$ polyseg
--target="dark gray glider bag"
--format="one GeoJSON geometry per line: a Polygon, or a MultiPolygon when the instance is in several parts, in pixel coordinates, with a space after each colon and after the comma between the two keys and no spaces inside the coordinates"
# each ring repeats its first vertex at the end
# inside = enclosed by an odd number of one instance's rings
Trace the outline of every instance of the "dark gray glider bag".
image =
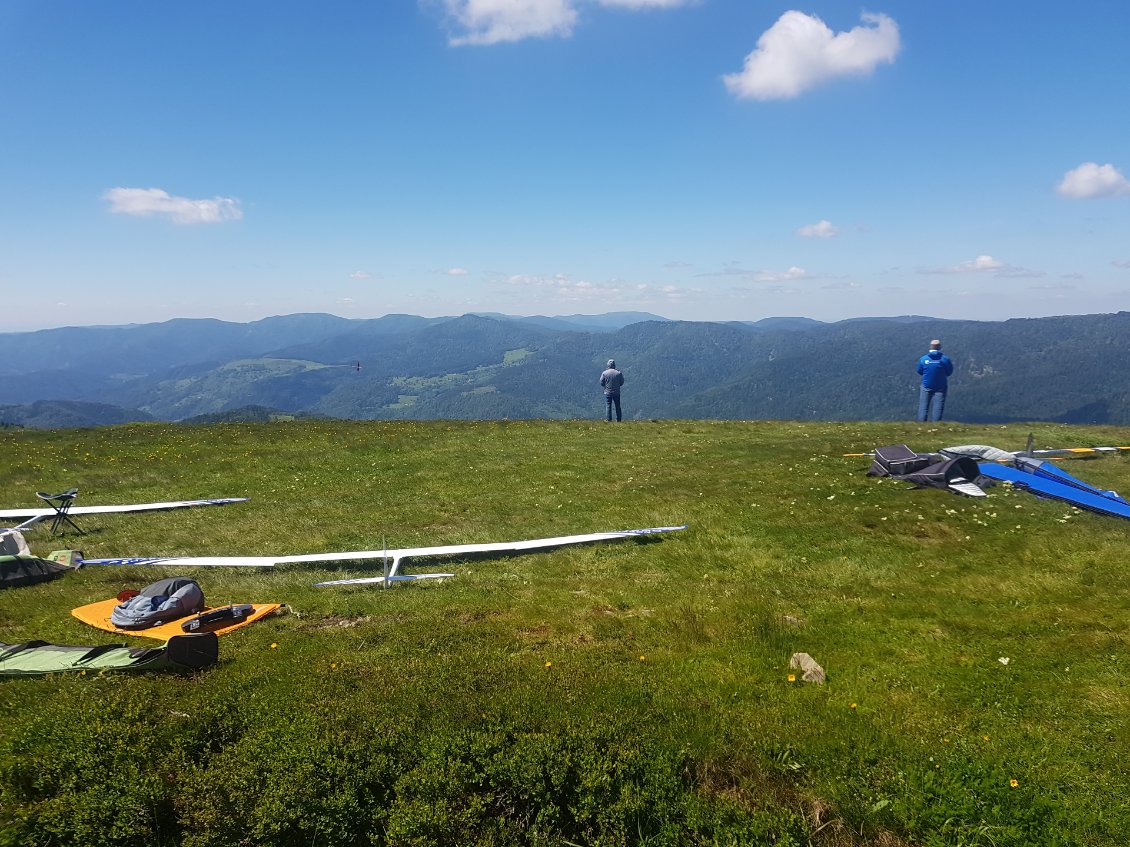
{"type": "Polygon", "coordinates": [[[875,450],[872,464],[866,475],[870,476],[888,477],[908,482],[917,487],[932,487],[952,490],[955,484],[966,483],[978,483],[981,476],[977,461],[967,456],[947,457],[936,453],[918,454],[905,445],[890,445],[875,450]]]}

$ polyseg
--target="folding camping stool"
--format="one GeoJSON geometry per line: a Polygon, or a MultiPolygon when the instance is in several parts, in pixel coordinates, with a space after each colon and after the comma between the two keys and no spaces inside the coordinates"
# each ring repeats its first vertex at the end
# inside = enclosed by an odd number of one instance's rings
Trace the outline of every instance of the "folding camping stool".
{"type": "Polygon", "coordinates": [[[59,532],[64,523],[69,525],[80,535],[86,534],[74,522],[68,513],[78,493],[76,487],[57,494],[48,494],[41,492],[37,492],[37,496],[51,507],[55,512],[49,533],[53,536],[59,532]]]}

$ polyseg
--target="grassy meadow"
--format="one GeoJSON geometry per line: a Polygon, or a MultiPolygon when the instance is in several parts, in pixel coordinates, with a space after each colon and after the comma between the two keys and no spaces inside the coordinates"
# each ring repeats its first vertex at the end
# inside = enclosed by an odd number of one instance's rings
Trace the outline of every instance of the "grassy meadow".
{"type": "MultiPolygon", "coordinates": [[[[74,545],[90,556],[288,554],[508,540],[687,523],[688,530],[647,541],[619,541],[504,558],[424,562],[407,570],[453,570],[457,577],[395,587],[315,588],[313,582],[366,573],[364,564],[248,570],[89,567],[42,585],[0,592],[0,642],[123,643],[70,617],[70,609],[176,574],[196,577],[210,602],[280,602],[288,611],[220,638],[220,664],[198,673],[62,675],[0,681],[0,844],[19,845],[931,845],[1124,845],[1130,832],[1129,524],[1000,487],[981,501],[864,476],[870,460],[841,455],[899,442],[920,450],[970,443],[1023,448],[1029,427],[805,422],[657,421],[608,425],[599,421],[427,422],[294,421],[206,426],[144,425],[57,431],[0,430],[0,508],[37,505],[35,490],[80,488],[79,505],[247,495],[250,503],[173,512],[76,518],[88,535],[50,539],[44,524],[26,534],[36,554],[74,545]],[[826,669],[825,685],[803,683],[788,662],[794,652],[807,652],[826,669]]],[[[1117,429],[1038,424],[1037,447],[1127,443],[1117,429]]],[[[1099,487],[1130,491],[1130,457],[1064,464],[1099,487]]]]}

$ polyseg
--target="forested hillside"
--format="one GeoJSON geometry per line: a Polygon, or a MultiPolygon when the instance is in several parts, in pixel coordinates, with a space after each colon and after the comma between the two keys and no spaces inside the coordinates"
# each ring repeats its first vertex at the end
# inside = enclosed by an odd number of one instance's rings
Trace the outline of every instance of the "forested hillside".
{"type": "MultiPolygon", "coordinates": [[[[161,325],[55,330],[1,337],[0,403],[10,404],[6,420],[27,425],[68,425],[65,414],[47,418],[28,413],[25,404],[48,400],[107,404],[140,412],[114,412],[119,420],[134,415],[173,420],[229,413],[252,405],[280,413],[367,419],[464,419],[585,418],[603,413],[597,378],[608,357],[616,358],[625,374],[624,405],[628,419],[673,418],[900,420],[914,414],[918,379],[913,368],[931,338],[940,337],[956,364],[946,416],[971,422],[1042,421],[1130,424],[1130,372],[1113,367],[1130,332],[1130,312],[1113,314],[1012,320],[1002,322],[946,321],[920,317],[866,319],[827,324],[799,319],[769,319],[753,324],[646,320],[603,331],[558,328],[584,316],[562,319],[472,315],[440,319],[400,315],[355,322],[326,315],[294,315],[245,325],[211,321],[174,321],[161,325]]],[[[600,326],[599,316],[589,316],[588,326],[600,326]]]]}

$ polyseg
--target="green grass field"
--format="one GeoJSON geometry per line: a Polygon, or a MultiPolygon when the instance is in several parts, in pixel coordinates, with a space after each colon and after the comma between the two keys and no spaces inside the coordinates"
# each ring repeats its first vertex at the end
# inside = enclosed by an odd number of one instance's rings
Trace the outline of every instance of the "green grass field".
{"type": "MultiPolygon", "coordinates": [[[[38,505],[34,491],[77,486],[81,505],[247,495],[251,502],[219,508],[78,519],[88,535],[49,539],[43,526],[27,533],[35,553],[77,545],[89,556],[300,553],[506,540],[687,523],[688,530],[648,542],[614,542],[506,558],[435,562],[418,570],[454,570],[457,578],[394,588],[313,588],[315,581],[364,573],[360,564],[253,571],[89,567],[49,583],[0,593],[0,642],[122,643],[71,618],[70,609],[173,574],[197,577],[210,602],[281,602],[290,612],[221,637],[219,666],[193,674],[62,675],[0,681],[0,844],[23,845],[956,845],[1125,845],[1130,831],[1130,744],[1128,524],[999,487],[980,501],[864,476],[869,460],[841,455],[899,442],[921,450],[974,442],[1020,450],[1028,427],[793,422],[302,422],[247,425],[136,425],[79,431],[0,430],[0,508],[38,505]],[[803,684],[788,667],[793,652],[809,652],[827,671],[826,685],[803,684]]],[[[1037,447],[1125,443],[1113,429],[1036,425],[1037,447]]],[[[1130,459],[1114,457],[1064,466],[1100,487],[1130,490],[1130,459]]]]}

